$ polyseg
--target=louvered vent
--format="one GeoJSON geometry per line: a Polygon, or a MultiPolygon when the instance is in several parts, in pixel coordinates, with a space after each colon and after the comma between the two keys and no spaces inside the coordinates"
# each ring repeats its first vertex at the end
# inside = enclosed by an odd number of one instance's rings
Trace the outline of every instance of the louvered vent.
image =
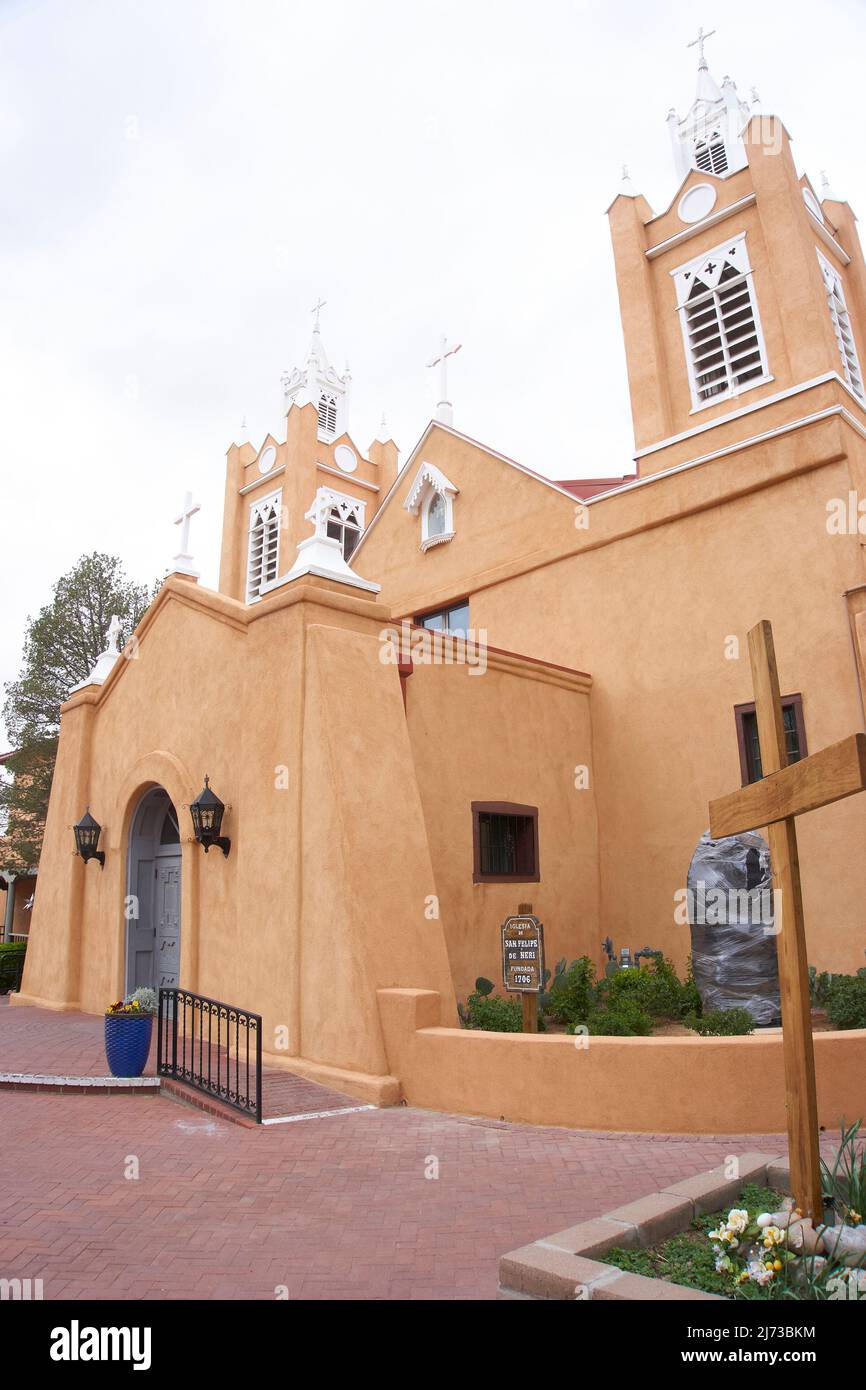
{"type": "Polygon", "coordinates": [[[727,172],[729,166],[725,142],[716,131],[711,137],[697,141],[695,147],[695,166],[699,171],[716,175],[720,175],[727,172]]]}
{"type": "Polygon", "coordinates": [[[337,406],[335,397],[323,394],[320,398],[318,406],[318,427],[320,432],[331,436],[335,435],[337,423],[337,406]]]}
{"type": "Polygon", "coordinates": [[[740,274],[733,266],[725,265],[716,290],[708,290],[697,279],[685,307],[687,340],[692,364],[695,393],[699,403],[736,390],[753,378],[762,376],[765,369],[748,274],[740,274]]]}
{"type": "Polygon", "coordinates": [[[247,603],[259,597],[263,586],[276,578],[277,572],[279,541],[279,497],[258,503],[252,510],[249,539],[247,583],[247,603]]]}
{"type": "Polygon", "coordinates": [[[825,284],[828,305],[846,380],[851,388],[861,399],[865,399],[863,380],[849,315],[840,276],[821,253],[817,252],[825,284]]]}

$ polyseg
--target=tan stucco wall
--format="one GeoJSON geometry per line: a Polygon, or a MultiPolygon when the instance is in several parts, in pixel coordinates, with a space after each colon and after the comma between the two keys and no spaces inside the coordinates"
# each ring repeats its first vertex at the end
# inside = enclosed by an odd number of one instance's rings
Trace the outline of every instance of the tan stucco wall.
{"type": "MultiPolygon", "coordinates": [[[[442,428],[434,428],[359,552],[358,567],[381,578],[383,595],[399,613],[470,594],[470,624],[488,632],[492,644],[592,671],[592,748],[600,850],[600,932],[619,944],[660,946],[683,966],[689,949],[688,930],[673,921],[674,891],[684,886],[690,856],[706,824],[708,800],[740,784],[734,705],[752,698],[745,633],[762,617],[772,620],[784,693],[802,692],[808,745],[811,752],[863,727],[863,708],[845,593],[866,581],[860,536],[828,536],[826,503],[864,482],[864,441],[840,416],[831,416],[715,460],[589,504],[587,529],[575,529],[573,503],[442,428]],[[419,557],[418,524],[398,503],[422,457],[437,465],[458,487],[455,540],[419,557]],[[508,542],[497,551],[494,533],[502,489],[509,493],[508,542]],[[543,496],[521,514],[519,495],[526,486],[543,496]],[[739,638],[739,660],[725,659],[726,637],[739,638]],[[540,510],[557,512],[546,528],[540,510]]],[[[811,961],[820,968],[851,970],[862,965],[866,938],[860,904],[866,889],[866,870],[860,850],[866,829],[864,798],[856,798],[801,819],[799,830],[811,961]]],[[[577,760],[563,747],[558,758],[562,778],[577,760]]]]}
{"type": "Polygon", "coordinates": [[[148,787],[164,785],[180,814],[182,867],[180,985],[263,1014],[263,1046],[268,1056],[378,1099],[396,1097],[378,1017],[377,989],[405,986],[437,990],[445,1017],[456,1022],[455,980],[464,995],[480,972],[497,976],[498,924],[526,895],[522,888],[472,887],[470,801],[506,798],[540,806],[545,877],[536,906],[549,909],[549,952],[574,954],[597,933],[597,842],[593,793],[574,801],[552,753],[563,740],[579,762],[590,760],[589,677],[493,654],[484,676],[470,676],[467,666],[422,666],[410,677],[407,718],[397,666],[382,659],[390,616],[384,606],[344,585],[322,580],[295,581],[259,604],[248,607],[171,576],[138,628],[133,660],[121,657],[104,686],[84,688],[65,705],[22,999],[99,1013],[124,989],[128,841],[135,810],[148,787]],[[203,852],[192,838],[188,806],[207,772],[227,808],[222,830],[232,841],[230,856],[203,852]],[[86,865],[72,853],[72,825],[87,804],[101,824],[105,866],[86,865]],[[440,901],[437,915],[427,911],[431,895],[440,901]]]}
{"type": "MultiPolygon", "coordinates": [[[[560,1034],[522,1035],[452,1029],[440,1025],[439,1002],[430,992],[382,990],[379,997],[390,1067],[400,1076],[407,1103],[447,1112],[456,1110],[515,1122],[614,1131],[723,1134],[780,1132],[787,1127],[781,1029],[746,1037],[575,1038],[560,1034]]],[[[814,1035],[819,1124],[831,1129],[864,1113],[863,1057],[866,1052],[866,1029],[814,1035]]]]}
{"type": "Polygon", "coordinates": [[[593,952],[599,938],[598,832],[594,790],[575,793],[575,766],[585,765],[592,783],[592,733],[590,723],[589,679],[490,654],[484,674],[470,674],[471,666],[417,665],[406,684],[407,715],[413,757],[436,877],[436,887],[417,883],[418,895],[438,892],[457,997],[466,998],[479,974],[491,978],[502,992],[500,923],[527,901],[544,924],[546,964],[552,970],[557,959],[593,952]],[[540,883],[473,883],[472,801],[507,802],[538,807],[540,883]]]}

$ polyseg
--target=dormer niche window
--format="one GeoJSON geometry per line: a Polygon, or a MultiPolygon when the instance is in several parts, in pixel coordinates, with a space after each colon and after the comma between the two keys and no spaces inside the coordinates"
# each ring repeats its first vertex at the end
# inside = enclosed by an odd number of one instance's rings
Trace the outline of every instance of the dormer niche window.
{"type": "Polygon", "coordinates": [[[316,536],[337,541],[340,545],[344,561],[349,562],[364,532],[366,504],[360,500],[327,487],[319,487],[312,506],[305,517],[314,522],[316,536]]]}
{"type": "Polygon", "coordinates": [[[423,463],[416,476],[404,505],[405,509],[420,518],[420,550],[425,551],[435,546],[450,541],[454,535],[454,499],[458,490],[440,470],[431,464],[423,463]]]}

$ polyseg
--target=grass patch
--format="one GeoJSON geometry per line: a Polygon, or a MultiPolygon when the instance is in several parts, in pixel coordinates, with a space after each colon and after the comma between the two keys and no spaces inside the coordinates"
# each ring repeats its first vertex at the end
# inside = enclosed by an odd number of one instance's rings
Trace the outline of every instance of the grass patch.
{"type": "Polygon", "coordinates": [[[774,1190],[754,1184],[745,1184],[737,1201],[722,1211],[700,1216],[691,1222],[688,1230],[669,1238],[657,1246],[644,1250],[625,1250],[614,1246],[604,1256],[604,1261],[623,1270],[735,1299],[766,1299],[774,1297],[771,1285],[763,1289],[751,1282],[732,1288],[731,1274],[718,1274],[715,1269],[713,1248],[706,1235],[726,1218],[731,1206],[738,1206],[750,1210],[777,1211],[783,1198],[774,1190]]]}

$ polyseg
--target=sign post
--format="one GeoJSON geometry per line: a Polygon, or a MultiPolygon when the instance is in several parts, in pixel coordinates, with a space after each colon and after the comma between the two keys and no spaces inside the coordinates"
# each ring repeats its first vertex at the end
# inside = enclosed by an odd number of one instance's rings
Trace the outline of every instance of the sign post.
{"type": "Polygon", "coordinates": [[[530,913],[507,917],[501,928],[503,985],[507,993],[519,993],[522,999],[524,1032],[538,1032],[537,1013],[538,996],[544,985],[543,925],[530,913]]]}

